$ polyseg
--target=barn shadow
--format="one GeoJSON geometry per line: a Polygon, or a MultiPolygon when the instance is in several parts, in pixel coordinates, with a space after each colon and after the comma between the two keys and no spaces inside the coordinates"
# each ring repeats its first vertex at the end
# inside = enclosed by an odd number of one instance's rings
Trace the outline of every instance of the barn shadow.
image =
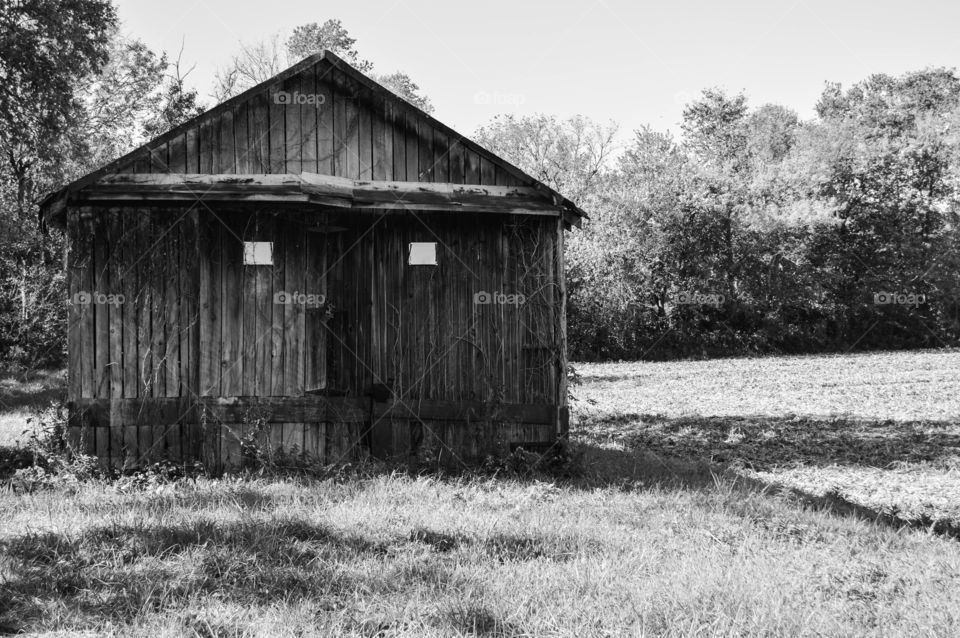
{"type": "Polygon", "coordinates": [[[873,521],[896,529],[916,527],[960,540],[960,527],[953,521],[931,519],[925,514],[914,520],[864,506],[833,492],[822,495],[746,476],[736,469],[743,468],[760,471],[799,466],[825,467],[830,466],[889,468],[923,463],[948,467],[960,467],[960,424],[950,421],[873,421],[865,419],[752,416],[724,417],[668,417],[646,414],[594,415],[570,433],[582,448],[587,482],[708,488],[721,479],[736,489],[788,497],[804,507],[829,511],[835,514],[873,521]]]}
{"type": "Polygon", "coordinates": [[[661,457],[701,460],[714,464],[738,463],[758,471],[788,464],[812,466],[855,465],[884,468],[900,463],[939,462],[960,456],[960,423],[953,421],[905,421],[793,416],[734,416],[712,417],[695,416],[673,417],[635,413],[592,416],[573,432],[576,438],[588,445],[613,444],[628,449],[653,453],[661,457]]]}

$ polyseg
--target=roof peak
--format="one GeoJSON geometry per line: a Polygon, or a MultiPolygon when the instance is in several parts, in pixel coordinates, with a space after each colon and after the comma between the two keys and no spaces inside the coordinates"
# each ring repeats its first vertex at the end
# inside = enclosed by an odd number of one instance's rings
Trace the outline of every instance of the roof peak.
{"type": "MultiPolygon", "coordinates": [[[[545,184],[459,133],[358,70],[328,49],[303,59],[268,79],[218,104],[98,169],[87,174],[48,196],[41,204],[42,209],[105,176],[116,173],[264,173],[313,172],[357,178],[376,178],[363,175],[373,169],[364,165],[356,176],[338,164],[356,163],[357,149],[349,148],[359,133],[350,127],[360,128],[359,120],[343,123],[343,100],[351,101],[355,117],[363,116],[369,128],[371,118],[382,127],[403,128],[414,146],[428,147],[415,149],[410,161],[418,159],[424,170],[399,177],[387,175],[386,179],[432,181],[494,185],[494,166],[504,186],[524,186],[543,191],[579,218],[587,216],[578,207],[545,184]],[[302,105],[283,104],[277,98],[277,87],[299,82],[320,94],[334,96],[337,102],[310,114],[302,105]],[[455,154],[459,157],[464,154],[477,160],[476,175],[469,175],[469,167],[457,167],[437,176],[455,154]],[[252,151],[261,156],[265,138],[269,140],[268,158],[259,157],[257,170],[249,170],[252,151]],[[333,159],[326,170],[315,161],[321,153],[344,154],[333,159]],[[206,143],[212,155],[226,157],[227,171],[204,155],[206,143]],[[340,74],[362,93],[345,94],[340,74]],[[480,164],[489,163],[490,175],[483,181],[480,174],[480,164]],[[292,120],[283,108],[301,108],[292,120]],[[291,153],[301,165],[289,171],[291,153]],[[321,151],[318,139],[322,136],[329,147],[321,151]],[[376,108],[381,106],[391,114],[388,119],[376,108]],[[228,119],[230,129],[221,128],[228,119]],[[234,119],[243,114],[234,128],[234,119]],[[195,168],[190,161],[200,161],[195,168]],[[206,159],[209,171],[202,165],[206,159]]],[[[365,129],[360,144],[369,144],[372,132],[365,129]]],[[[366,146],[360,152],[372,150],[366,146]]]]}

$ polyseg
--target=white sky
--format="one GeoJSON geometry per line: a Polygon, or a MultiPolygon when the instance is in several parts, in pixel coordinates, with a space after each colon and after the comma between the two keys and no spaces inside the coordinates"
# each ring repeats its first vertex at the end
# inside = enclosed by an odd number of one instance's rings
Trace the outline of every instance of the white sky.
{"type": "Polygon", "coordinates": [[[190,78],[204,96],[209,96],[214,70],[225,63],[241,41],[256,41],[301,24],[339,18],[357,42],[361,56],[375,63],[377,72],[406,71],[432,100],[437,118],[465,135],[500,112],[574,114],[619,122],[624,135],[646,123],[656,129],[677,131],[683,103],[705,87],[720,86],[732,91],[745,90],[753,106],[775,101],[809,117],[826,81],[856,82],[875,72],[897,74],[930,66],[960,66],[960,4],[954,0],[873,0],[659,0],[573,0],[486,0],[474,2],[411,0],[358,0],[336,4],[290,0],[248,2],[225,0],[117,0],[125,32],[174,55],[185,38],[184,63],[198,65],[190,78]]]}

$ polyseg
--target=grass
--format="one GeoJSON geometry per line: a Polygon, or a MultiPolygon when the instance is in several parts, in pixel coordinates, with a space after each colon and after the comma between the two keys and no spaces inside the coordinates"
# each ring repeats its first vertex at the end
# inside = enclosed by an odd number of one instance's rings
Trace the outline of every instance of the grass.
{"type": "Polygon", "coordinates": [[[579,437],[595,444],[651,452],[668,459],[707,460],[741,476],[816,497],[831,498],[895,520],[932,526],[960,535],[960,350],[807,357],[781,357],[650,364],[625,363],[581,366],[584,385],[578,390],[579,437]]]}
{"type": "Polygon", "coordinates": [[[949,482],[956,421],[950,406],[960,354],[932,353],[583,366],[574,425],[587,476],[568,482],[476,476],[409,476],[385,473],[321,481],[251,478],[90,482],[25,492],[8,483],[0,492],[0,631],[103,635],[601,636],[620,635],[695,636],[954,636],[960,634],[960,544],[951,536],[873,516],[866,507],[850,509],[836,493],[818,501],[796,486],[810,480],[857,487],[851,476],[901,483],[911,472],[949,482]],[[898,416],[869,414],[852,395],[816,389],[839,369],[864,375],[902,364],[912,379],[928,373],[931,383],[864,390],[894,399],[898,416]],[[771,476],[782,482],[783,489],[763,484],[771,476]],[[893,444],[864,444],[893,436],[893,444]],[[781,387],[782,405],[769,397],[781,387]]]}
{"type": "Polygon", "coordinates": [[[42,371],[37,373],[19,374],[9,373],[0,375],[0,446],[15,446],[26,439],[25,431],[30,429],[27,419],[53,401],[65,398],[65,386],[66,380],[64,371],[42,371]]]}

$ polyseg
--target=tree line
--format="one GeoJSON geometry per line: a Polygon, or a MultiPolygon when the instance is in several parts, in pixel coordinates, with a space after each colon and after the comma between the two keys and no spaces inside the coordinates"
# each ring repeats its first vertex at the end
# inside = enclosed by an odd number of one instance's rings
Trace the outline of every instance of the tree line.
{"type": "MultiPolygon", "coordinates": [[[[618,126],[580,116],[564,120],[547,115],[501,115],[473,133],[474,139],[580,204],[591,217],[568,237],[567,265],[569,342],[573,359],[655,359],[777,352],[795,353],[956,345],[960,337],[958,195],[960,184],[960,80],[952,69],[929,69],[894,77],[878,74],[847,88],[828,83],[810,121],[779,105],[749,106],[746,96],[709,88],[685,106],[680,138],[646,128],[634,132],[626,145],[618,144],[618,126]]],[[[356,42],[338,20],[309,23],[253,43],[240,43],[238,52],[217,74],[207,98],[186,86],[191,69],[175,58],[121,32],[111,0],[18,0],[0,3],[0,299],[0,365],[27,368],[62,366],[65,360],[65,287],[62,233],[38,223],[38,202],[48,193],[311,54],[329,48],[407,100],[430,112],[433,106],[414,81],[402,71],[380,73],[358,53],[356,42]]]]}
{"type": "Polygon", "coordinates": [[[526,117],[502,116],[479,131],[478,140],[582,204],[592,219],[569,237],[567,257],[569,343],[574,360],[644,359],[957,346],[960,335],[960,80],[952,69],[927,69],[894,77],[876,74],[848,88],[828,83],[816,104],[816,116],[806,122],[786,107],[769,104],[751,108],[745,95],[709,88],[684,107],[680,138],[646,128],[636,131],[622,152],[612,153],[615,124],[602,125],[579,116],[562,122],[548,116],[526,117]]]}

